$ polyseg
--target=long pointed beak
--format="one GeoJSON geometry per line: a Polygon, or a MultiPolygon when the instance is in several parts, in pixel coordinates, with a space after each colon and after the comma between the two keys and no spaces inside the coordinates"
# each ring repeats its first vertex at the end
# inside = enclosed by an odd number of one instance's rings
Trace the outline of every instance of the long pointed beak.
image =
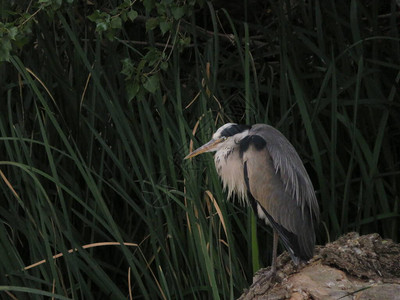
{"type": "Polygon", "coordinates": [[[184,159],[186,159],[191,158],[203,153],[213,151],[216,146],[221,142],[224,140],[222,139],[211,139],[210,141],[203,145],[187,155],[184,159]]]}

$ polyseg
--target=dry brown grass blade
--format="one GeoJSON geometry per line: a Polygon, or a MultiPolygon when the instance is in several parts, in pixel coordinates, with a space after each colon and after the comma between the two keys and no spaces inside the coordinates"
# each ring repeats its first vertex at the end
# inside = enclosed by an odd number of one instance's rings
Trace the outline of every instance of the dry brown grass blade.
{"type": "MultiPolygon", "coordinates": [[[[96,243],[89,244],[82,246],[83,249],[87,249],[91,248],[104,246],[121,245],[120,243],[116,242],[100,242],[96,243]]],[[[40,261],[30,265],[24,268],[23,270],[28,270],[32,268],[36,267],[47,262],[47,261],[48,260],[44,259],[40,261]]],[[[138,244],[134,243],[124,243],[126,242],[122,243],[126,246],[134,247],[138,247],[138,244]]],[[[56,259],[61,257],[65,254],[61,253],[59,253],[55,255],[51,258],[56,259]]],[[[68,253],[72,253],[78,251],[77,247],[73,249],[69,249],[68,252],[68,253]]]]}

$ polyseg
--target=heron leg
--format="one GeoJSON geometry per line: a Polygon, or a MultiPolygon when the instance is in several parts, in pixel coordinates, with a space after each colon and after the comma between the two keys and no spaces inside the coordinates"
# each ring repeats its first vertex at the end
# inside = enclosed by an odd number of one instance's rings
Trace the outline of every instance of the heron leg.
{"type": "Polygon", "coordinates": [[[276,273],[277,263],[277,252],[279,236],[278,232],[274,229],[273,230],[273,249],[272,258],[271,269],[271,273],[274,275],[276,273]]]}
{"type": "Polygon", "coordinates": [[[263,289],[267,290],[272,283],[272,281],[275,277],[277,268],[277,250],[278,246],[279,234],[274,228],[273,231],[273,248],[272,259],[271,268],[269,269],[262,269],[257,272],[256,273],[253,279],[253,283],[251,287],[251,288],[256,287],[258,288],[263,287],[263,289]]]}

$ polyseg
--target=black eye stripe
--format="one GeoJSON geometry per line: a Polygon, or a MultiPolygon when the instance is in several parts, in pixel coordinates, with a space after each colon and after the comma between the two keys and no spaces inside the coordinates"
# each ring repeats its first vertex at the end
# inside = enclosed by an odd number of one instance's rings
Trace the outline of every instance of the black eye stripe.
{"type": "Polygon", "coordinates": [[[235,124],[226,128],[221,132],[221,136],[225,137],[229,137],[235,135],[251,128],[251,126],[247,125],[243,125],[235,124]]]}

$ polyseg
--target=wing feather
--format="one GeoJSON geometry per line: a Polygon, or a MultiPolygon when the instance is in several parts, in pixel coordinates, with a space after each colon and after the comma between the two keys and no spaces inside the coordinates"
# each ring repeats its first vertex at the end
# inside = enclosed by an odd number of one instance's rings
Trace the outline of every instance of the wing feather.
{"type": "Polygon", "coordinates": [[[281,179],[284,184],[286,190],[302,209],[302,211],[307,207],[310,211],[310,215],[313,215],[318,221],[319,215],[319,208],[312,183],[306,170],[296,150],[283,134],[273,127],[265,124],[255,124],[252,128],[248,135],[257,135],[263,138],[266,142],[266,146],[269,155],[273,163],[276,174],[280,174],[281,179]]]}
{"type": "Polygon", "coordinates": [[[270,126],[263,124],[257,124],[250,129],[247,144],[247,148],[242,151],[243,161],[246,165],[247,179],[246,183],[250,194],[261,206],[265,212],[272,226],[277,229],[286,248],[297,257],[303,260],[307,260],[312,257],[315,242],[314,221],[318,219],[319,209],[311,181],[296,151],[287,139],[277,130],[270,126]],[[259,136],[265,142],[263,148],[257,140],[259,136]]]}

